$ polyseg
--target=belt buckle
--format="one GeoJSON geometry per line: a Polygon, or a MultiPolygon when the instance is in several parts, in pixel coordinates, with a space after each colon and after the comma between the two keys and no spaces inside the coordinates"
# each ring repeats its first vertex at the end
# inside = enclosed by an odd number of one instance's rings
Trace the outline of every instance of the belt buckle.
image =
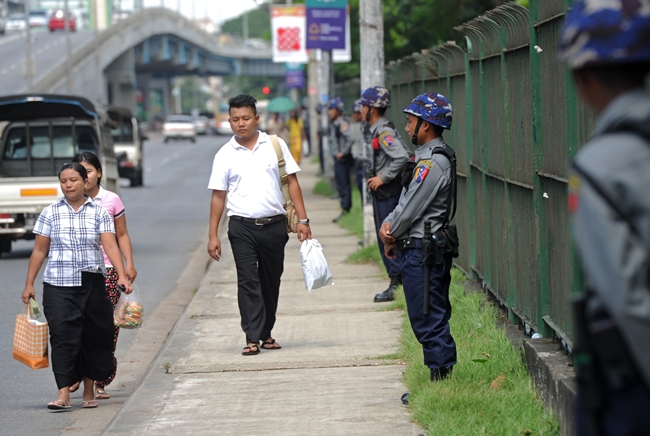
{"type": "Polygon", "coordinates": [[[259,226],[263,226],[267,224],[268,224],[269,220],[268,218],[255,218],[255,225],[259,226]]]}

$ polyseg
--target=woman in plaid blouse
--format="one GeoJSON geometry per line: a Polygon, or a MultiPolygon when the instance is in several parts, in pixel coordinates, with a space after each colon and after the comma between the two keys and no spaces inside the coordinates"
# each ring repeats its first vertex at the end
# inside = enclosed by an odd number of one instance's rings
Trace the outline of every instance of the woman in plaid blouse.
{"type": "Polygon", "coordinates": [[[100,242],[120,277],[118,284],[124,286],[126,294],[133,291],[125,272],[120,251],[116,241],[113,220],[104,209],[97,205],[83,192],[89,180],[86,169],[80,163],[65,163],[59,171],[58,175],[64,196],[41,213],[34,228],[35,244],[29,263],[26,282],[21,299],[26,303],[35,296],[34,282],[46,256],[48,260],[43,277],[43,310],[49,325],[52,367],[59,392],[56,400],[47,404],[50,410],[70,410],[70,386],[82,378],[84,385],[82,408],[98,407],[94,397],[94,380],[103,380],[113,372],[112,351],[113,347],[112,306],[106,295],[104,276],[106,272],[100,242]]]}

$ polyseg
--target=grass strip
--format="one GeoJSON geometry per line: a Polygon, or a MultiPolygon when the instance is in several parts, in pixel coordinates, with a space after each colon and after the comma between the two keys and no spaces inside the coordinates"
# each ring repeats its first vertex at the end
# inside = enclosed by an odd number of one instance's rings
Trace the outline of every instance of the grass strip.
{"type": "MultiPolygon", "coordinates": [[[[455,366],[453,376],[445,381],[432,383],[429,379],[429,370],[423,363],[422,347],[414,336],[406,311],[406,303],[402,287],[398,287],[395,301],[387,305],[382,304],[380,310],[404,310],[400,350],[395,353],[380,358],[402,360],[408,364],[403,377],[410,394],[409,405],[413,417],[428,435],[505,435],[541,435],[548,436],[560,434],[557,421],[541,402],[530,379],[520,353],[510,343],[504,331],[495,324],[500,312],[495,306],[487,301],[484,294],[465,291],[466,276],[460,271],[453,268],[450,295],[453,312],[450,322],[451,330],[457,346],[458,362],[455,366]]],[[[363,220],[359,192],[353,190],[353,206],[349,214],[339,220],[338,225],[363,238],[363,220]]],[[[376,263],[386,273],[376,244],[360,249],[348,256],[347,261],[351,263],[376,263]]],[[[329,190],[329,184],[321,180],[325,185],[329,190]]]]}

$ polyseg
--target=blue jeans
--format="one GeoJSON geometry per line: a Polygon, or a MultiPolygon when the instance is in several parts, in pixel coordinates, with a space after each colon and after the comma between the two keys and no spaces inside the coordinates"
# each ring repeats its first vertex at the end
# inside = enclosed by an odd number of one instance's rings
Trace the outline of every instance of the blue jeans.
{"type": "Polygon", "coordinates": [[[424,364],[432,369],[446,367],[454,365],[457,359],[455,342],[450,331],[449,321],[451,314],[451,305],[449,299],[449,289],[451,281],[450,271],[452,264],[452,259],[450,255],[444,255],[444,264],[427,266],[430,270],[429,277],[429,311],[428,315],[423,315],[424,281],[424,268],[422,264],[423,254],[420,247],[412,249],[407,249],[398,252],[398,258],[402,275],[403,285],[409,319],[416,338],[422,344],[424,355],[424,364]]]}

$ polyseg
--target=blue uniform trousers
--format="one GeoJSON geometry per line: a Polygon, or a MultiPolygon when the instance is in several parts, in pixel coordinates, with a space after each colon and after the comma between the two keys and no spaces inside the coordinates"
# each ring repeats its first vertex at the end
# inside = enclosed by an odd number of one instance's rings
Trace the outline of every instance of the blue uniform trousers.
{"type": "Polygon", "coordinates": [[[340,197],[340,204],[342,209],[346,212],[350,210],[352,205],[351,190],[351,183],[350,179],[351,173],[354,163],[354,161],[350,155],[346,155],[340,160],[334,158],[334,167],[336,187],[340,197]]]}
{"type": "Polygon", "coordinates": [[[384,245],[379,236],[379,231],[383,222],[386,218],[396,207],[399,201],[399,195],[397,196],[391,197],[385,200],[373,200],[374,215],[374,219],[379,249],[382,259],[388,273],[389,277],[400,277],[400,267],[397,259],[391,259],[387,258],[384,252],[384,245]]]}
{"type": "Polygon", "coordinates": [[[423,315],[423,305],[424,271],[422,263],[423,255],[419,241],[416,248],[399,251],[398,256],[409,318],[414,334],[423,347],[424,357],[424,364],[431,369],[447,367],[455,364],[457,360],[455,343],[450,331],[449,321],[451,314],[451,305],[449,299],[449,288],[451,281],[450,271],[452,264],[452,258],[449,254],[444,256],[444,264],[430,266],[429,281],[429,315],[423,315]]]}
{"type": "MultiPolygon", "coordinates": [[[[650,434],[650,392],[640,381],[637,385],[619,389],[604,388],[603,395],[606,403],[602,411],[598,412],[600,431],[600,436],[637,436],[650,434]]],[[[584,395],[579,388],[576,404],[576,412],[575,416],[577,436],[590,436],[582,398],[584,395]]]]}

